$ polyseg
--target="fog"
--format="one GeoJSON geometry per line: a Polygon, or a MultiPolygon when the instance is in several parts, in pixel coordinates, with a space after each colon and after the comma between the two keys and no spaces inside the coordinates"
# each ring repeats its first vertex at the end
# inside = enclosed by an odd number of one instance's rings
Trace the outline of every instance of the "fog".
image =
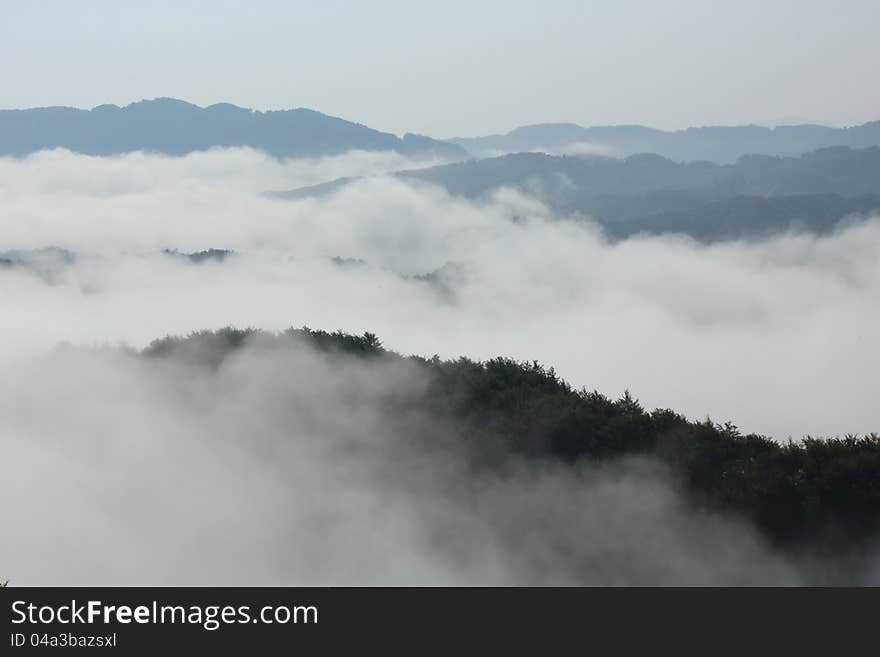
{"type": "Polygon", "coordinates": [[[79,259],[51,281],[18,269],[0,272],[5,320],[0,328],[3,350],[43,349],[63,340],[84,344],[124,342],[138,347],[163,334],[232,325],[277,329],[300,325],[378,334],[389,347],[404,353],[482,358],[503,355],[552,364],[569,382],[614,396],[628,388],[650,407],[672,407],[692,417],[734,421],[743,429],[780,438],[871,432],[880,428],[876,403],[880,344],[872,337],[880,312],[880,223],[874,220],[824,238],[794,234],[760,242],[699,245],[680,237],[637,238],[610,245],[589,221],[559,220],[538,202],[506,190],[480,205],[453,198],[438,189],[412,186],[385,176],[370,177],[325,198],[285,201],[264,197],[263,191],[314,183],[344,175],[378,174],[405,163],[397,156],[361,153],[311,162],[278,162],[252,151],[232,150],[170,158],[138,154],[116,158],[91,158],[58,151],[18,160],[0,159],[1,250],[56,246],[74,250],[79,259]],[[197,266],[161,255],[161,249],[199,250],[211,247],[235,249],[238,257],[197,266]],[[359,259],[365,264],[335,265],[332,257],[359,259]],[[433,284],[408,277],[438,271],[433,284]]]}
{"type": "Polygon", "coordinates": [[[880,315],[880,219],[861,222],[824,238],[793,234],[756,242],[701,245],[681,237],[640,237],[610,244],[586,217],[556,217],[536,200],[506,189],[478,204],[383,174],[416,165],[395,155],[359,153],[313,161],[278,161],[249,150],[225,150],[174,158],[140,154],[98,159],[59,151],[0,161],[0,251],[58,246],[76,253],[73,263],[0,268],[0,366],[0,440],[5,465],[0,500],[5,535],[0,565],[15,584],[236,584],[803,583],[806,567],[780,558],[736,520],[692,511],[662,468],[644,461],[571,469],[513,464],[501,472],[472,474],[467,453],[439,427],[383,413],[387,399],[419,391],[421,375],[410,367],[331,361],[307,351],[273,354],[247,348],[214,374],[177,363],[146,363],[113,345],[143,346],[156,337],[230,325],[278,330],[294,325],[377,333],[388,348],[407,354],[535,359],[553,367],[572,384],[616,396],[628,388],[648,407],[671,407],[693,418],[710,417],[779,439],[878,431],[880,345],[874,336],[880,315]],[[314,184],[342,176],[367,176],[329,196],[295,201],[272,199],[264,191],[314,184]],[[193,263],[163,254],[161,249],[200,250],[212,247],[236,250],[222,262],[193,263]]]}
{"type": "Polygon", "coordinates": [[[389,366],[328,359],[309,352],[263,353],[253,348],[236,356],[216,373],[183,365],[140,361],[111,351],[62,351],[32,363],[28,370],[0,383],[0,435],[15,461],[4,473],[2,562],[19,583],[160,584],[497,584],[796,583],[799,572],[768,551],[743,525],[689,510],[663,471],[649,462],[631,461],[600,469],[518,465],[495,472],[471,472],[465,450],[444,438],[444,429],[415,417],[395,418],[379,410],[392,399],[416,395],[424,381],[406,362],[389,366]]]}

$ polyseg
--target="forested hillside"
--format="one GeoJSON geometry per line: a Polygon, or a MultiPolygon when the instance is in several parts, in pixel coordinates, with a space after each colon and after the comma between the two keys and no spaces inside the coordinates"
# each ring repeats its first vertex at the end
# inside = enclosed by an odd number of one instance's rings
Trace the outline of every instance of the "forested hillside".
{"type": "Polygon", "coordinates": [[[677,161],[709,160],[720,163],[731,163],[746,154],[794,156],[820,148],[832,146],[847,146],[858,148],[880,145],[880,122],[874,121],[859,125],[843,128],[812,124],[784,125],[769,127],[756,125],[691,127],[683,130],[665,131],[638,125],[623,125],[584,127],[568,123],[546,123],[520,127],[505,134],[449,140],[464,147],[475,156],[483,157],[523,151],[541,151],[557,153],[584,151],[601,152],[621,156],[647,152],[656,153],[677,161]]]}
{"type": "Polygon", "coordinates": [[[90,110],[67,107],[52,107],[15,110],[0,110],[0,155],[20,156],[46,149],[63,148],[90,155],[110,155],[138,151],[156,152],[175,155],[221,147],[252,147],[280,157],[314,157],[338,154],[351,150],[395,151],[405,155],[462,158],[467,154],[460,146],[408,133],[402,138],[306,108],[261,112],[224,103],[201,107],[171,97],[137,102],[126,106],[102,105],[90,110]]]}
{"type": "Polygon", "coordinates": [[[753,524],[778,549],[794,554],[818,554],[856,560],[880,533],[880,436],[809,437],[784,443],[761,435],[742,435],[733,423],[688,419],[670,409],[646,410],[630,392],[614,400],[597,391],[577,390],[558,377],[551,366],[497,358],[482,362],[403,356],[384,348],[377,336],[367,333],[360,336],[301,328],[278,333],[228,328],[156,340],[139,354],[149,361],[185,363],[200,368],[221,368],[241,348],[272,351],[316,349],[341,371],[352,358],[380,363],[407,362],[428,377],[426,387],[403,392],[386,401],[385,412],[390,418],[401,418],[414,434],[408,438],[430,451],[430,440],[453,440],[477,470],[494,469],[501,472],[517,463],[561,462],[574,469],[583,463],[607,463],[638,456],[657,461],[670,470],[691,504],[710,511],[738,516],[753,524]]]}
{"type": "MultiPolygon", "coordinates": [[[[677,163],[654,154],[640,154],[621,159],[605,157],[561,157],[535,153],[522,153],[402,172],[397,175],[403,180],[440,186],[453,195],[475,200],[487,200],[497,189],[508,188],[533,196],[561,215],[578,215],[600,223],[611,238],[620,239],[639,233],[681,233],[705,242],[729,239],[753,239],[794,230],[825,234],[839,227],[846,218],[869,216],[880,208],[880,147],[858,150],[842,147],[819,150],[797,157],[746,156],[732,165],[719,165],[708,162],[677,163]]],[[[274,196],[294,200],[336,193],[356,179],[345,178],[313,186],[279,193],[274,196]]]]}

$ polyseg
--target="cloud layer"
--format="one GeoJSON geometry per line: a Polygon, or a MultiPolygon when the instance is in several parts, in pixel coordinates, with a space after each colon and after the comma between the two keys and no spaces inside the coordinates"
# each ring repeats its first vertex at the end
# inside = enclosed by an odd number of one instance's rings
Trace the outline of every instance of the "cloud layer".
{"type": "Polygon", "coordinates": [[[880,347],[872,336],[880,311],[880,224],[875,220],[825,238],[791,235],[757,243],[727,243],[704,247],[680,238],[636,238],[610,246],[588,221],[560,221],[538,202],[512,192],[499,192],[491,203],[471,204],[433,188],[411,186],[384,176],[368,178],[329,197],[292,202],[266,198],[261,192],[352,174],[380,173],[405,163],[397,156],[359,153],[315,162],[278,162],[251,151],[232,150],[170,158],[138,154],[116,158],[89,158],[60,151],[0,162],[3,248],[38,248],[53,244],[76,251],[79,260],[52,285],[24,271],[0,273],[0,293],[9,312],[0,333],[13,354],[27,344],[39,349],[65,339],[76,343],[125,342],[138,346],[162,334],[237,324],[274,329],[302,325],[378,333],[389,346],[407,353],[538,359],[557,368],[570,382],[614,395],[629,387],[649,406],[671,406],[693,416],[735,421],[744,429],[780,437],[875,431],[880,423],[875,404],[880,347]],[[210,247],[236,249],[239,257],[196,267],[161,256],[160,249],[198,250],[210,247]],[[333,264],[332,257],[363,260],[361,266],[333,264]],[[429,282],[412,277],[437,272],[429,282]]]}
{"type": "Polygon", "coordinates": [[[710,416],[779,438],[878,431],[880,345],[874,336],[880,315],[880,219],[822,238],[794,234],[755,243],[703,245],[678,237],[635,238],[610,245],[590,222],[555,216],[533,199],[506,190],[478,205],[381,174],[412,164],[395,155],[358,153],[317,161],[277,161],[244,149],[170,158],[140,154],[102,159],[57,152],[0,161],[0,251],[58,246],[76,252],[76,261],[51,272],[19,266],[0,268],[0,366],[0,446],[10,458],[0,490],[5,536],[0,563],[18,583],[283,583],[316,584],[802,583],[806,567],[782,560],[735,520],[690,510],[664,472],[648,461],[565,471],[542,466],[471,477],[464,453],[444,442],[442,426],[428,433],[417,420],[399,421],[382,412],[386,399],[416,391],[423,382],[402,364],[382,373],[352,362],[332,363],[306,351],[273,357],[248,349],[215,375],[142,362],[117,350],[52,350],[57,344],[143,346],[156,337],[231,324],[276,329],[300,325],[378,334],[388,347],[408,354],[539,359],[574,384],[615,396],[628,387],[647,406],[671,407],[693,417],[710,416]],[[263,191],[321,182],[344,175],[368,177],[329,196],[292,202],[269,198],[263,191]],[[162,254],[161,249],[199,250],[211,247],[235,249],[234,257],[198,265],[162,254]]]}
{"type": "Polygon", "coordinates": [[[417,414],[394,418],[385,409],[396,400],[416,396],[425,384],[422,373],[406,362],[382,364],[321,356],[307,350],[265,353],[253,347],[237,354],[216,373],[185,364],[138,360],[115,351],[61,350],[0,382],[0,439],[15,461],[5,472],[0,510],[5,524],[0,559],[18,584],[309,584],[314,585],[439,584],[787,584],[803,582],[809,571],[776,555],[743,524],[691,509],[662,468],[648,461],[629,461],[596,468],[511,463],[507,468],[474,471],[463,445],[455,443],[444,427],[417,414]]]}

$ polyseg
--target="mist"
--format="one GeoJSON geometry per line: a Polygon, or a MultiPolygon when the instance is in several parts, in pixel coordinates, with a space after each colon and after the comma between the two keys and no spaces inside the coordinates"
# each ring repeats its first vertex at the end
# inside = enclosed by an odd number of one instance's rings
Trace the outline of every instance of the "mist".
{"type": "Polygon", "coordinates": [[[742,521],[693,508],[661,465],[645,459],[574,468],[513,460],[496,469],[476,471],[467,447],[431,418],[388,414],[388,404],[424,389],[424,375],[406,362],[370,364],[300,349],[270,353],[253,344],[211,371],[186,363],[147,362],[132,352],[161,336],[231,325],[276,330],[298,325],[375,334],[401,354],[537,359],[574,384],[615,396],[628,389],[647,407],[672,407],[693,418],[707,417],[779,439],[878,431],[880,345],[873,336],[880,317],[880,218],[855,223],[826,237],[794,233],[760,241],[701,244],[680,236],[638,237],[611,243],[588,217],[555,215],[536,199],[505,189],[479,204],[385,174],[415,165],[398,155],[362,153],[310,161],[276,160],[250,150],[218,150],[176,158],[144,154],[97,158],[56,151],[0,161],[0,252],[55,247],[72,251],[73,261],[0,268],[0,366],[0,443],[6,458],[0,505],[5,533],[0,562],[17,584],[794,584],[824,581],[817,565],[780,556],[742,521]],[[325,182],[342,176],[365,177],[325,197],[290,201],[271,198],[265,191],[325,182]],[[227,259],[197,264],[162,252],[232,249],[227,259]]]}
{"type": "Polygon", "coordinates": [[[535,199],[504,190],[485,203],[465,202],[433,187],[411,185],[381,174],[402,163],[398,155],[360,153],[317,161],[278,161],[247,150],[219,151],[174,158],[137,154],[115,158],[92,158],[59,151],[0,161],[3,249],[37,249],[52,245],[74,251],[77,260],[49,281],[23,268],[0,272],[0,290],[7,313],[0,332],[7,353],[44,350],[63,340],[81,344],[124,343],[138,347],[161,335],[232,325],[276,329],[302,325],[376,334],[400,353],[485,358],[501,355],[552,364],[570,383],[614,395],[630,388],[647,407],[673,407],[696,419],[707,416],[781,439],[877,431],[880,422],[875,405],[880,347],[872,335],[880,313],[880,222],[864,221],[826,237],[792,234],[761,241],[699,245],[683,237],[637,237],[611,245],[586,217],[556,217],[535,199]],[[350,174],[369,176],[329,196],[293,202],[265,197],[264,190],[311,183],[350,174]],[[162,255],[161,249],[199,250],[211,247],[236,250],[233,258],[195,265],[162,255]]]}
{"type": "Polygon", "coordinates": [[[393,417],[381,410],[394,401],[417,395],[424,384],[418,371],[404,363],[385,365],[317,355],[309,349],[267,352],[251,346],[213,373],[189,364],[145,362],[118,351],[62,349],[0,383],[0,434],[16,462],[5,474],[2,507],[6,535],[0,556],[20,584],[364,584],[643,584],[798,583],[802,575],[797,568],[772,552],[744,524],[690,509],[663,468],[645,459],[578,469],[512,462],[500,469],[474,470],[465,445],[456,444],[445,428],[416,415],[393,417]]]}

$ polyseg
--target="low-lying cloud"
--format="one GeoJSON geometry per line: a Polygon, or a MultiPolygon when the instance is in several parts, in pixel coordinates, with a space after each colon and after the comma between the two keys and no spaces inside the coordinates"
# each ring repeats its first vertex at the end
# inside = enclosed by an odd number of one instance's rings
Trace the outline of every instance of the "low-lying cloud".
{"type": "MultiPolygon", "coordinates": [[[[367,178],[326,197],[292,202],[266,198],[263,190],[319,180],[315,171],[280,182],[308,165],[274,160],[251,151],[220,151],[173,158],[138,154],[105,160],[56,152],[0,162],[4,248],[65,247],[79,256],[53,286],[23,270],[0,271],[0,290],[7,312],[0,334],[13,353],[24,344],[42,348],[66,339],[77,343],[125,342],[140,346],[160,335],[231,324],[276,329],[297,325],[375,332],[391,347],[406,353],[534,358],[553,366],[572,383],[615,395],[629,387],[649,406],[673,407],[693,417],[710,416],[779,438],[873,432],[880,424],[875,405],[880,345],[872,336],[880,313],[880,222],[871,220],[826,237],[789,235],[754,243],[696,244],[682,237],[643,237],[609,245],[595,226],[586,221],[558,220],[539,202],[508,190],[498,193],[490,203],[475,204],[385,176],[367,178]],[[237,250],[235,258],[196,266],[161,255],[161,249],[201,250],[212,246],[237,250]],[[105,173],[138,185],[98,183],[105,173]],[[338,266],[333,257],[362,260],[362,266],[338,266]],[[415,277],[437,271],[429,282],[415,277]]],[[[359,154],[314,165],[326,174],[380,171],[399,156],[359,154]]]]}
{"type": "Polygon", "coordinates": [[[0,251],[58,246],[76,254],[48,277],[31,267],[0,267],[0,362],[6,373],[0,386],[0,444],[10,463],[1,488],[6,539],[0,564],[19,583],[800,583],[801,568],[779,558],[737,522],[689,510],[664,472],[649,462],[561,472],[551,468],[469,480],[459,452],[415,449],[405,437],[414,430],[382,415],[382,399],[420,385],[405,368],[381,376],[350,364],[338,370],[306,352],[271,360],[249,351],[216,375],[176,372],[115,351],[52,352],[56,344],[143,346],[156,337],[230,325],[276,330],[300,325],[378,334],[389,348],[405,353],[481,359],[501,355],[544,362],[573,384],[615,396],[628,388],[648,407],[670,407],[696,418],[708,416],[781,439],[878,431],[880,344],[875,337],[880,311],[880,219],[869,220],[824,237],[792,234],[756,242],[701,245],[682,237],[638,237],[612,244],[586,219],[557,217],[535,199],[505,189],[481,204],[383,174],[412,164],[396,155],[361,153],[309,162],[277,161],[250,150],[222,150],[176,158],[139,154],[99,159],[59,151],[0,161],[0,251]],[[341,176],[368,176],[328,196],[285,202],[263,192],[323,182],[341,176]],[[161,249],[199,250],[212,247],[236,250],[222,262],[193,263],[163,254],[161,249]],[[664,546],[652,556],[644,545],[664,546]]]}
{"type": "Polygon", "coordinates": [[[0,381],[0,437],[14,460],[5,471],[1,507],[6,537],[0,550],[0,561],[19,584],[295,584],[299,585],[784,584],[818,581],[810,566],[784,560],[742,523],[692,508],[660,465],[644,459],[575,468],[513,461],[506,468],[473,469],[464,444],[456,443],[444,427],[415,413],[397,417],[384,410],[396,401],[419,396],[425,385],[424,373],[404,361],[385,364],[317,354],[309,349],[265,352],[253,347],[233,356],[216,372],[181,362],[144,361],[117,351],[61,350],[0,381]]]}

